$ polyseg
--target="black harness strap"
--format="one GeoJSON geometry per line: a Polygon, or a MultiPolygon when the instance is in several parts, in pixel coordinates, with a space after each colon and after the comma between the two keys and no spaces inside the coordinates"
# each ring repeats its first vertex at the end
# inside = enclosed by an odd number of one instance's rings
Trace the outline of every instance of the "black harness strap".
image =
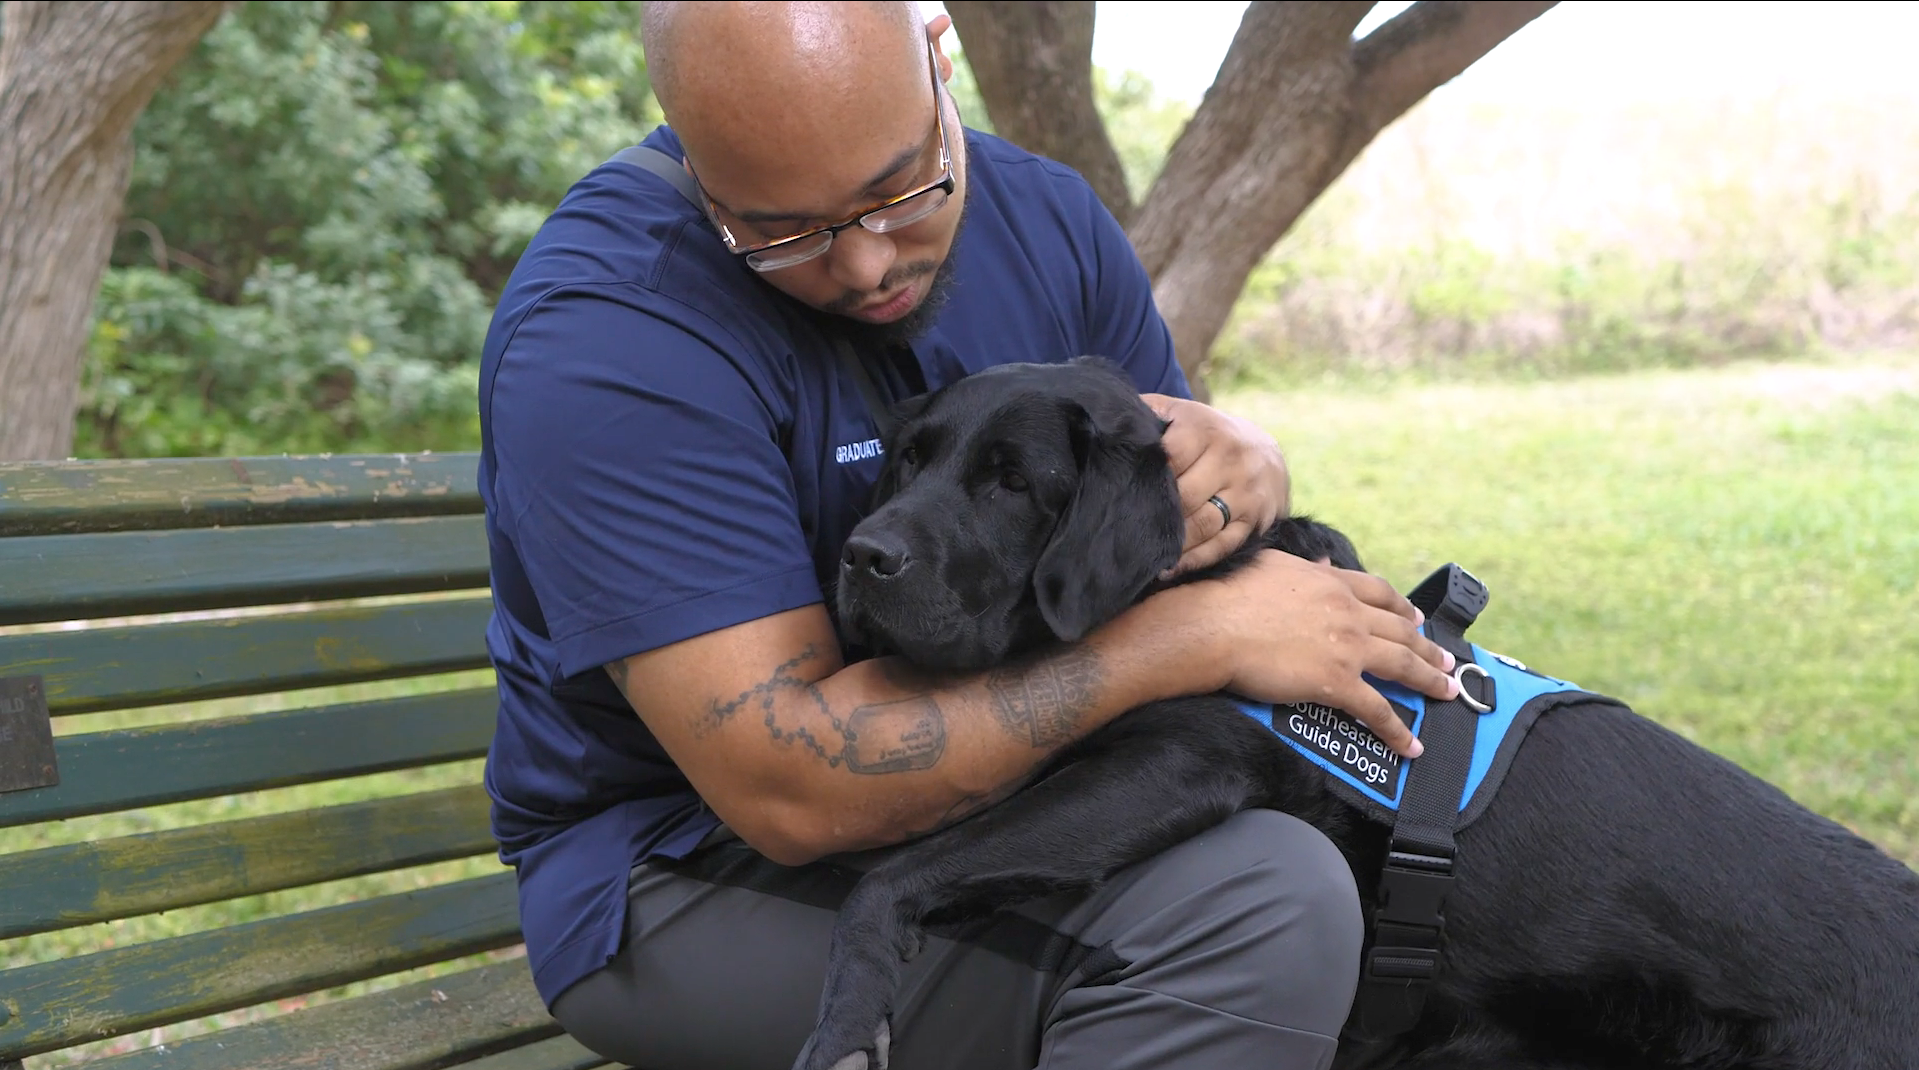
{"type": "Polygon", "coordinates": [[[1450,563],[1429,576],[1408,597],[1426,616],[1425,634],[1455,656],[1463,697],[1443,702],[1428,702],[1419,737],[1426,748],[1420,758],[1407,762],[1407,780],[1380,879],[1374,918],[1348,1033],[1356,1041],[1383,1041],[1408,1031],[1417,1023],[1437,968],[1445,926],[1445,901],[1453,883],[1454,837],[1471,762],[1479,708],[1492,707],[1491,681],[1480,671],[1464,634],[1487,603],[1487,588],[1463,568],[1450,563]]]}
{"type": "MultiPolygon", "coordinates": [[[[699,189],[683,165],[664,152],[642,145],[633,145],[615,154],[608,162],[623,163],[638,167],[667,181],[704,216],[706,212],[699,189]]],[[[890,405],[886,403],[865,363],[848,340],[834,333],[830,339],[839,357],[843,370],[853,379],[882,437],[890,436],[894,423],[890,405]]]]}

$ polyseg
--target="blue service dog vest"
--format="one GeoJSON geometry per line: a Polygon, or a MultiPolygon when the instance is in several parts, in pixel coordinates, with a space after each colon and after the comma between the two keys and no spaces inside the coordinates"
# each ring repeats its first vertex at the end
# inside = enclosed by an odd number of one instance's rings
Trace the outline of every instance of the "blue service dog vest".
{"type": "Polygon", "coordinates": [[[1354,1048],[1389,1043],[1418,1024],[1427,991],[1439,972],[1447,899],[1454,879],[1455,833],[1485,813],[1528,731],[1542,714],[1556,707],[1581,702],[1614,702],[1468,642],[1463,636],[1487,603],[1486,587],[1457,564],[1448,564],[1427,577],[1407,598],[1427,616],[1422,632],[1454,656],[1462,693],[1456,698],[1437,702],[1386,681],[1370,680],[1426,746],[1419,759],[1402,760],[1350,714],[1317,704],[1265,705],[1240,701],[1240,708],[1327,775],[1330,789],[1391,831],[1374,902],[1353,1010],[1341,1042],[1354,1048]]]}
{"type": "MultiPolygon", "coordinates": [[[[1381,824],[1393,825],[1405,794],[1409,766],[1362,723],[1343,711],[1312,703],[1268,705],[1239,700],[1240,710],[1275,732],[1283,742],[1327,774],[1334,792],[1381,824]]],[[[1492,700],[1474,719],[1470,761],[1460,798],[1457,828],[1464,828],[1486,811],[1528,730],[1541,714],[1566,702],[1591,700],[1594,696],[1570,682],[1541,674],[1506,656],[1468,642],[1474,661],[1485,674],[1482,680],[1461,680],[1492,700]]],[[[1388,681],[1370,681],[1417,736],[1426,724],[1427,698],[1388,681]]]]}

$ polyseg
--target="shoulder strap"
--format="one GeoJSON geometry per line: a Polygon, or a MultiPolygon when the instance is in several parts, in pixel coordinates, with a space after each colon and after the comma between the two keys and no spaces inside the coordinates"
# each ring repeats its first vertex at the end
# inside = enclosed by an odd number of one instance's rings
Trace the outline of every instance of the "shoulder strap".
{"type": "Polygon", "coordinates": [[[839,356],[842,368],[854,381],[861,393],[869,412],[882,439],[890,438],[896,422],[893,418],[891,406],[885,401],[871,375],[866,363],[860,356],[850,341],[840,334],[832,333],[830,339],[839,356]]]}
{"type": "Polygon", "coordinates": [[[682,164],[663,152],[645,145],[634,145],[620,151],[607,161],[627,164],[641,168],[666,180],[691,204],[704,215],[705,209],[697,186],[682,164]]]}
{"type": "MultiPolygon", "coordinates": [[[[699,189],[683,165],[664,152],[644,145],[634,145],[620,151],[607,161],[632,165],[656,175],[669,182],[690,203],[704,215],[706,210],[699,189]]],[[[831,341],[847,374],[853,378],[882,437],[890,436],[894,425],[890,407],[884,400],[866,365],[849,340],[837,333],[831,333],[831,341]]]]}

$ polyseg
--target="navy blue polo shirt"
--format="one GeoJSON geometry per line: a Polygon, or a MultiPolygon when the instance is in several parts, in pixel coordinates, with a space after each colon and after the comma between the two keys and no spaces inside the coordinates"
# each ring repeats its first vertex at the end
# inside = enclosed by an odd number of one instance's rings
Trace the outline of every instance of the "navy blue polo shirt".
{"type": "MultiPolygon", "coordinates": [[[[726,252],[710,223],[664,180],[625,163],[606,163],[573,186],[521,258],[499,302],[485,346],[480,385],[483,444],[479,478],[486,509],[495,610],[487,633],[501,700],[485,776],[502,860],[517,868],[523,929],[536,986],[549,1005],[572,983],[604,965],[622,946],[629,869],[650,856],[682,856],[718,823],[600,667],[630,655],[822,600],[844,539],[863,512],[879,467],[878,430],[813,318],[726,252]]],[[[968,130],[968,201],[948,301],[903,366],[882,367],[880,389],[898,398],[1003,362],[1056,362],[1090,352],[1118,361],[1143,391],[1189,396],[1141,266],[1120,227],[1076,173],[987,135],[968,130]]],[[[678,138],[662,126],[645,140],[679,160],[678,138]]]]}

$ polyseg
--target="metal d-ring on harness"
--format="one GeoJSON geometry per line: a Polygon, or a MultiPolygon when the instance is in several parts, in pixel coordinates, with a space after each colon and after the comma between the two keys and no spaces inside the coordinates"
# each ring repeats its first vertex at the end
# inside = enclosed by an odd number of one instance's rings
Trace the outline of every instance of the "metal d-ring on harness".
{"type": "Polygon", "coordinates": [[[1473,752],[1477,717],[1496,706],[1493,677],[1477,662],[1464,634],[1487,604],[1486,586],[1460,566],[1450,564],[1434,572],[1407,597],[1426,614],[1425,634],[1454,656],[1461,694],[1451,701],[1428,702],[1420,736],[1425,749],[1421,757],[1407,762],[1407,779],[1389,840],[1389,852],[1381,873],[1374,914],[1348,1033],[1356,1041],[1385,1040],[1409,1031],[1419,1019],[1429,987],[1436,975],[1445,928],[1445,902],[1453,884],[1454,840],[1473,752]]]}

